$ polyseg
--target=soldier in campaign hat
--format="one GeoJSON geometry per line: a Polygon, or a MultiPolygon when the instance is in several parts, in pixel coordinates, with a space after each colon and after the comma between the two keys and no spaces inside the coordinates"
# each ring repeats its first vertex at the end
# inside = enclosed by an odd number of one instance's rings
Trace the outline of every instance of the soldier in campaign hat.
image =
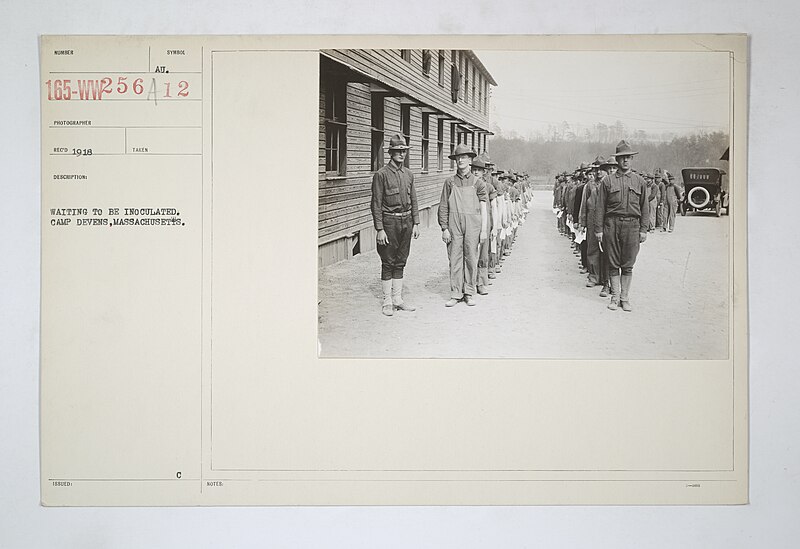
{"type": "Polygon", "coordinates": [[[654,177],[646,177],[648,188],[649,219],[648,232],[654,232],[655,230],[656,214],[659,202],[661,201],[661,192],[659,186],[654,177]]]}
{"type": "Polygon", "coordinates": [[[645,243],[649,218],[649,206],[646,181],[631,170],[631,160],[638,152],[633,150],[627,140],[621,140],[616,148],[615,157],[619,167],[616,173],[603,178],[598,195],[597,212],[595,218],[595,234],[608,255],[612,293],[608,309],[615,310],[620,306],[629,313],[632,309],[629,298],[633,269],[641,243],[645,243]]]}
{"type": "Polygon", "coordinates": [[[456,173],[444,181],[438,212],[439,225],[442,229],[442,239],[447,246],[450,268],[450,298],[445,305],[451,308],[462,300],[469,306],[477,305],[474,299],[477,283],[479,246],[487,237],[487,203],[489,198],[484,179],[474,176],[471,170],[472,159],[478,155],[465,144],[459,144],[449,158],[456,161],[456,173]]]}
{"type": "Polygon", "coordinates": [[[683,200],[684,194],[681,188],[675,184],[673,175],[665,172],[666,180],[664,184],[665,191],[664,202],[666,213],[664,217],[664,224],[666,229],[671,233],[674,229],[675,221],[679,203],[683,200]]]}
{"type": "Polygon", "coordinates": [[[391,160],[374,174],[372,184],[371,212],[376,233],[377,251],[381,259],[381,281],[383,297],[382,311],[385,316],[392,316],[395,310],[406,311],[415,311],[414,307],[404,302],[402,297],[404,270],[410,250],[411,239],[419,237],[419,213],[413,173],[403,165],[409,147],[402,136],[396,133],[390,140],[388,151],[391,160]]]}
{"type": "Polygon", "coordinates": [[[491,168],[495,165],[485,151],[474,159],[471,165],[472,172],[477,176],[482,176],[486,184],[489,201],[487,208],[487,239],[482,243],[479,255],[478,270],[477,293],[483,295],[488,293],[487,286],[492,284],[492,279],[497,278],[494,272],[496,260],[497,246],[495,224],[497,217],[497,192],[491,168]],[[481,175],[480,161],[485,167],[481,175]]]}

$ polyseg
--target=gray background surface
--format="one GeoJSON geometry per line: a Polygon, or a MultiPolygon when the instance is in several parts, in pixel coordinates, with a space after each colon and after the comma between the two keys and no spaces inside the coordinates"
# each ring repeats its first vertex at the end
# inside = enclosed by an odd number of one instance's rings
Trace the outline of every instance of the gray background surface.
{"type": "Polygon", "coordinates": [[[800,408],[796,403],[800,381],[796,357],[790,353],[798,331],[796,271],[798,264],[794,207],[798,202],[797,177],[790,168],[796,163],[800,106],[797,65],[799,5],[794,2],[615,0],[596,4],[588,0],[461,2],[436,5],[427,0],[388,2],[312,0],[271,4],[240,0],[217,4],[206,1],[125,2],[118,0],[69,2],[4,0],[0,4],[0,110],[0,146],[4,167],[0,208],[0,517],[0,547],[351,547],[765,547],[796,547],[800,538],[800,408]],[[625,33],[746,32],[751,34],[749,250],[751,333],[751,505],[735,507],[255,508],[46,509],[39,507],[38,447],[39,135],[38,34],[250,34],[299,33],[625,33]]]}

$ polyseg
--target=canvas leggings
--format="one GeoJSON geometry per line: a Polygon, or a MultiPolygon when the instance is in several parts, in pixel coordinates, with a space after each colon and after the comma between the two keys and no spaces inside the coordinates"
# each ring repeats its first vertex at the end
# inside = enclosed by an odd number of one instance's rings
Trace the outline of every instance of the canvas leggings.
{"type": "Polygon", "coordinates": [[[447,246],[450,269],[450,297],[456,299],[460,299],[465,295],[474,295],[476,290],[481,223],[480,206],[475,187],[471,185],[461,187],[453,185],[448,201],[449,209],[449,229],[451,236],[451,241],[447,246]]]}

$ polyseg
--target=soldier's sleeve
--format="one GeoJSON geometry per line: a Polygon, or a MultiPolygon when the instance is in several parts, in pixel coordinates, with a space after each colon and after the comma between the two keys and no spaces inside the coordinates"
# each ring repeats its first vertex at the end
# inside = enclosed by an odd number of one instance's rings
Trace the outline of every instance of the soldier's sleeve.
{"type": "MultiPolygon", "coordinates": [[[[640,196],[640,232],[646,232],[649,224],[649,218],[650,214],[648,201],[646,195],[646,191],[643,191],[640,196]]],[[[639,178],[639,184],[644,185],[643,179],[639,178]]]]}
{"type": "Polygon", "coordinates": [[[374,174],[372,182],[372,189],[371,210],[373,218],[374,226],[377,231],[383,230],[382,212],[383,194],[383,179],[382,175],[379,171],[374,174]]]}
{"type": "Polygon", "coordinates": [[[496,199],[497,195],[497,194],[496,190],[494,186],[491,182],[487,182],[488,197],[490,202],[496,199]]]}
{"type": "Polygon", "coordinates": [[[479,201],[484,202],[488,202],[488,194],[486,184],[481,178],[476,181],[476,191],[479,201]]]}
{"type": "Polygon", "coordinates": [[[603,233],[604,221],[606,213],[606,184],[609,179],[609,175],[603,178],[598,189],[594,220],[594,233],[603,233]]]}
{"type": "Polygon", "coordinates": [[[583,189],[580,206],[578,218],[579,218],[579,222],[582,227],[586,227],[587,219],[587,203],[591,189],[588,183],[583,189]]]}
{"type": "Polygon", "coordinates": [[[449,185],[450,179],[446,179],[443,185],[438,210],[438,222],[442,230],[449,228],[449,204],[448,204],[450,192],[450,187],[449,185]]]}
{"type": "Polygon", "coordinates": [[[413,172],[411,173],[410,182],[411,206],[411,211],[414,225],[420,223],[417,198],[413,172]]]}

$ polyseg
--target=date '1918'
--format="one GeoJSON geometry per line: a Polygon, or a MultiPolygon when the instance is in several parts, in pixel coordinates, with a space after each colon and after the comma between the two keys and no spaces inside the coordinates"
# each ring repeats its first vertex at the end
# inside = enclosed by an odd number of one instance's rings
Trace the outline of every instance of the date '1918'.
{"type": "Polygon", "coordinates": [[[117,97],[121,98],[141,96],[145,99],[189,98],[189,84],[185,79],[178,82],[157,82],[155,78],[151,78],[149,83],[145,84],[145,78],[136,78],[131,81],[125,76],[118,76],[116,82],[110,77],[98,79],[59,79],[46,81],[48,101],[74,100],[101,100],[105,97],[117,97]]]}

